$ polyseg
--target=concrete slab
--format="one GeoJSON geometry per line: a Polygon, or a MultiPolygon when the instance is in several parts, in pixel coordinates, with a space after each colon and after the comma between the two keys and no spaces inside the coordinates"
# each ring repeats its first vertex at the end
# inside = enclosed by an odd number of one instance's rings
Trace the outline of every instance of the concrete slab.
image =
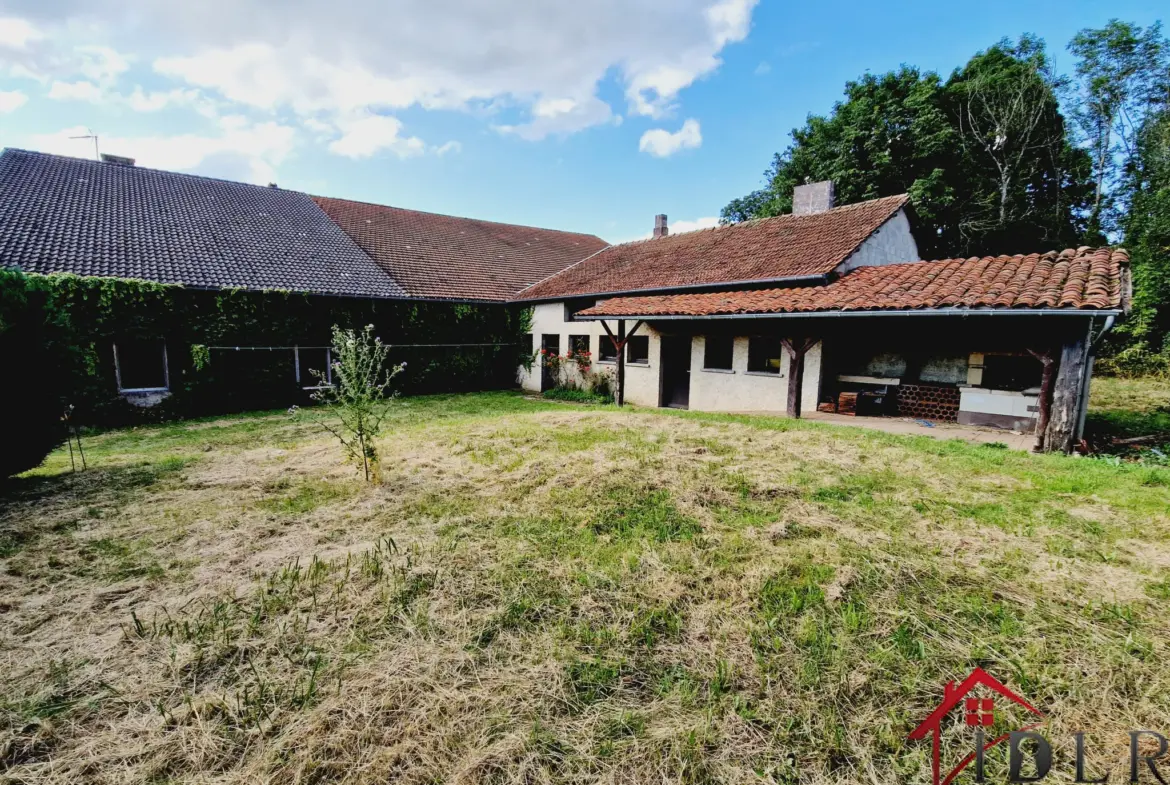
{"type": "Polygon", "coordinates": [[[853,416],[820,412],[802,413],[803,418],[811,421],[831,423],[837,425],[866,428],[895,434],[925,436],[940,439],[959,439],[972,443],[1002,443],[1013,449],[1030,451],[1035,443],[1035,435],[982,427],[958,425],[954,423],[934,423],[925,426],[921,421],[905,418],[853,416]]]}

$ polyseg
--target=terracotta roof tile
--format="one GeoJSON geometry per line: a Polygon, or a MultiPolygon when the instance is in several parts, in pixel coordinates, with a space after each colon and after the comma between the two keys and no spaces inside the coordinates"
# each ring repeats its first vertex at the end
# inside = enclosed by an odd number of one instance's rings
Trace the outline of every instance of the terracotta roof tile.
{"type": "Polygon", "coordinates": [[[830,273],[883,224],[907,204],[908,197],[900,195],[849,205],[811,215],[781,216],[612,246],[521,292],[516,298],[527,300],[733,282],[769,280],[830,273]]]}
{"type": "Polygon", "coordinates": [[[908,310],[953,307],[1017,309],[1117,309],[1123,307],[1123,269],[1128,268],[1129,256],[1124,249],[1082,247],[1054,253],[945,260],[857,268],[827,285],[801,287],[616,298],[602,301],[578,315],[647,317],[670,315],[695,316],[833,311],[908,310]]]}
{"type": "Polygon", "coordinates": [[[562,270],[605,247],[606,243],[595,236],[435,214],[333,198],[313,197],[331,219],[411,295],[416,297],[506,301],[525,287],[562,270]]]}

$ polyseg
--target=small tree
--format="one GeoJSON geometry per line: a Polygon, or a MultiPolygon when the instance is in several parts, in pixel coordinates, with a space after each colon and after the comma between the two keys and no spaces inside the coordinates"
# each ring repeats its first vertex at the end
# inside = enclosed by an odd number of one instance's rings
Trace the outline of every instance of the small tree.
{"type": "Polygon", "coordinates": [[[321,388],[313,394],[313,399],[333,407],[327,412],[315,418],[322,428],[337,438],[345,450],[348,458],[360,462],[367,482],[377,478],[378,456],[374,441],[380,434],[393,392],[390,388],[393,378],[404,370],[405,363],[392,366],[387,364],[389,349],[374,333],[374,325],[368,325],[359,333],[334,326],[332,332],[332,380],[330,384],[323,372],[313,371],[321,388]]]}

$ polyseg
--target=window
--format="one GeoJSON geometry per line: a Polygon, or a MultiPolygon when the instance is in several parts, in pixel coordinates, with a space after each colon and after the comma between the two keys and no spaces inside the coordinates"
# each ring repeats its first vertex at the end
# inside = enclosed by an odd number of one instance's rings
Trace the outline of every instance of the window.
{"type": "Polygon", "coordinates": [[[295,347],[294,352],[297,380],[304,389],[317,389],[332,385],[331,349],[324,347],[295,347]]]}
{"type": "Polygon", "coordinates": [[[604,362],[616,362],[617,358],[617,352],[613,342],[608,335],[599,337],[599,361],[604,362]]]}
{"type": "Polygon", "coordinates": [[[165,343],[158,339],[121,339],[114,344],[114,352],[116,379],[119,391],[160,391],[169,389],[169,374],[165,343]]]}
{"type": "Polygon", "coordinates": [[[779,338],[760,336],[754,336],[749,339],[748,368],[748,373],[763,373],[776,374],[780,373],[783,348],[779,338]]]}
{"type": "Polygon", "coordinates": [[[733,354],[734,340],[733,336],[707,335],[705,339],[704,362],[704,369],[723,370],[731,370],[733,366],[733,354]]]}
{"type": "Polygon", "coordinates": [[[574,353],[590,353],[590,335],[569,335],[569,343],[570,351],[574,353]]]}
{"type": "Polygon", "coordinates": [[[644,364],[648,364],[649,360],[649,337],[636,335],[627,339],[626,350],[626,359],[628,363],[644,364]]]}

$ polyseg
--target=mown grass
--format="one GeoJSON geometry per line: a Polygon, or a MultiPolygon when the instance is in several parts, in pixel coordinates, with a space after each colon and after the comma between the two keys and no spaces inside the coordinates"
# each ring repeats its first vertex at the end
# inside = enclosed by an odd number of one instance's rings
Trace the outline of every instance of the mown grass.
{"type": "MultiPolygon", "coordinates": [[[[379,485],[365,486],[311,425],[279,412],[89,435],[92,470],[72,475],[61,453],[0,498],[0,663],[9,685],[0,699],[0,771],[17,782],[271,782],[929,782],[929,748],[905,737],[941,698],[943,684],[981,665],[1044,709],[1060,775],[1071,782],[1071,731],[1089,730],[1091,773],[1123,760],[1129,727],[1170,731],[1170,678],[1163,668],[1170,636],[1170,469],[1022,452],[775,418],[566,406],[506,393],[412,399],[396,403],[379,485]]],[[[946,732],[946,755],[965,754],[970,741],[960,718],[946,732]]],[[[1023,719],[997,702],[997,733],[1023,719]]],[[[988,776],[1003,782],[1002,760],[991,757],[988,776]]]]}

